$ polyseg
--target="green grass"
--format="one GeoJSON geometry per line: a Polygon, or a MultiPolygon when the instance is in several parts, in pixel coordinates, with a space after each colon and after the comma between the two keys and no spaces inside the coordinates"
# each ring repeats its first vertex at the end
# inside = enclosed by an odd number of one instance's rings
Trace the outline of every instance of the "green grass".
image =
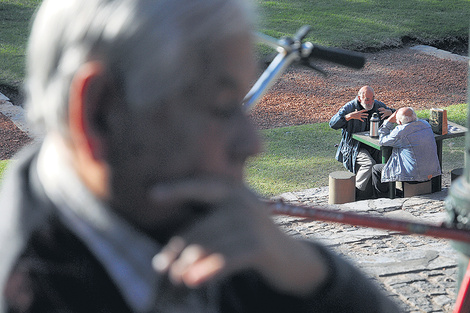
{"type": "Polygon", "coordinates": [[[27,40],[29,34],[31,18],[36,8],[39,4],[41,0],[0,0],[0,84],[4,84],[9,86],[16,87],[21,86],[25,73],[25,55],[27,40]]]}
{"type": "Polygon", "coordinates": [[[299,126],[286,127],[260,131],[265,141],[265,151],[259,156],[249,161],[247,168],[247,180],[251,187],[265,195],[272,195],[284,192],[299,190],[327,185],[329,172],[342,169],[342,165],[334,159],[336,149],[335,144],[339,142],[340,134],[330,128],[327,123],[318,123],[299,126]]]}
{"type": "Polygon", "coordinates": [[[3,177],[4,172],[6,168],[10,161],[6,160],[0,160],[0,182],[1,184],[1,180],[3,177]]]}
{"type": "MultiPolygon", "coordinates": [[[[286,192],[299,191],[305,189],[324,186],[328,186],[328,176],[330,172],[344,169],[341,163],[335,160],[336,146],[341,140],[341,131],[331,129],[327,122],[321,123],[280,128],[260,131],[265,141],[265,151],[257,157],[249,160],[247,168],[247,182],[255,190],[262,195],[268,197],[286,192]]],[[[444,140],[443,147],[443,171],[448,172],[452,169],[463,166],[463,162],[465,150],[465,141],[464,137],[444,140]]],[[[461,125],[466,125],[467,117],[467,104],[460,104],[447,107],[448,119],[461,125]]],[[[419,118],[429,118],[429,110],[418,111],[419,118]]]]}
{"type": "MultiPolygon", "coordinates": [[[[258,27],[261,32],[274,37],[291,36],[303,25],[309,25],[313,28],[306,39],[318,44],[352,49],[375,48],[400,45],[404,37],[417,39],[427,42],[453,37],[468,38],[470,15],[470,0],[314,0],[254,0],[258,13],[258,27]]],[[[16,87],[20,86],[24,77],[24,58],[31,17],[41,0],[0,0],[0,83],[16,87]]],[[[263,55],[273,51],[264,47],[260,50],[263,55]]]]}
{"type": "Polygon", "coordinates": [[[273,1],[257,0],[260,18],[259,27],[261,31],[276,38],[283,36],[292,36],[302,25],[309,25],[313,28],[307,39],[318,44],[354,49],[401,45],[403,36],[428,42],[449,37],[459,37],[468,38],[470,15],[470,0],[454,0],[450,1],[434,0],[303,0],[279,0],[273,1]]]}

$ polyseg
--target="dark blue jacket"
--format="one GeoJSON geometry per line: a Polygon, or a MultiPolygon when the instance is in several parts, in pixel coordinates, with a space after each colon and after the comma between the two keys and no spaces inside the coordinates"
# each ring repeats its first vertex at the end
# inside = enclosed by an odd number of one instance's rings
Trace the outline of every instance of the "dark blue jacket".
{"type": "MultiPolygon", "coordinates": [[[[368,112],[369,116],[364,122],[354,119],[346,121],[345,116],[350,113],[356,110],[364,110],[357,98],[345,104],[330,120],[329,124],[332,129],[342,129],[342,138],[337,150],[335,158],[340,162],[342,162],[345,168],[354,173],[356,173],[358,169],[356,166],[356,159],[360,146],[360,142],[356,140],[352,139],[352,134],[359,132],[369,131],[370,127],[370,119],[373,113],[378,113],[380,117],[378,109],[381,107],[392,111],[393,113],[395,110],[387,107],[385,104],[375,99],[373,108],[368,112]]],[[[379,123],[382,124],[382,119],[379,123]]]]}

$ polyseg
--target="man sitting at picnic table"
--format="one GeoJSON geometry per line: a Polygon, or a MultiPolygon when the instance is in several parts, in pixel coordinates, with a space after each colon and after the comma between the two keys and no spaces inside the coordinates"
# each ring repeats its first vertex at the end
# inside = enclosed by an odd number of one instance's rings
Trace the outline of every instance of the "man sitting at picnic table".
{"type": "Polygon", "coordinates": [[[377,164],[373,166],[372,175],[372,180],[376,197],[387,197],[389,190],[389,182],[400,181],[404,181],[421,182],[430,180],[432,177],[441,175],[441,171],[434,134],[429,123],[424,120],[418,119],[414,110],[410,107],[404,107],[393,113],[382,125],[379,129],[379,141],[380,145],[393,147],[391,155],[386,164],[377,164]]]}
{"type": "Polygon", "coordinates": [[[385,104],[375,99],[375,93],[372,87],[363,85],[360,89],[356,98],[347,103],[330,119],[329,126],[334,129],[342,129],[342,138],[337,150],[335,158],[340,162],[342,162],[345,168],[351,172],[356,174],[355,187],[356,185],[356,200],[369,199],[372,195],[372,184],[371,182],[372,168],[380,158],[380,151],[374,149],[367,146],[352,138],[353,133],[369,131],[370,127],[370,120],[373,113],[378,113],[381,119],[380,123],[386,118],[390,116],[395,110],[386,106],[385,104]]]}

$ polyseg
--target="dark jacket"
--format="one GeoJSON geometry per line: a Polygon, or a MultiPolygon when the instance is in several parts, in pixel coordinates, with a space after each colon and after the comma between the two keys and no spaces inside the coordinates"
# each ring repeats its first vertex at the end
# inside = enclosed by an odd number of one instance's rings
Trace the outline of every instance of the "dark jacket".
{"type": "MultiPolygon", "coordinates": [[[[385,104],[377,100],[374,101],[374,105],[372,109],[368,111],[368,118],[364,122],[354,119],[346,121],[345,116],[350,113],[356,110],[364,110],[357,98],[345,104],[330,120],[329,124],[332,129],[342,129],[342,138],[337,150],[335,157],[338,161],[343,163],[344,167],[355,174],[358,169],[356,166],[356,158],[360,148],[360,142],[352,138],[353,133],[369,131],[370,127],[370,119],[373,113],[378,113],[380,117],[378,109],[381,107],[392,111],[394,113],[395,109],[388,108],[385,104]]],[[[379,124],[382,125],[382,119],[379,124]]]]}
{"type": "MultiPolygon", "coordinates": [[[[72,233],[56,214],[57,210],[47,198],[37,178],[35,167],[38,151],[34,151],[19,162],[4,181],[0,199],[2,206],[2,219],[11,226],[0,230],[0,250],[2,254],[0,261],[0,278],[4,308],[1,312],[133,312],[112,280],[103,265],[98,261],[81,240],[72,233]]],[[[216,312],[362,312],[398,312],[396,305],[382,294],[370,280],[341,258],[319,245],[310,243],[318,248],[328,261],[329,267],[329,280],[319,291],[305,298],[295,297],[280,293],[270,288],[257,273],[248,270],[239,273],[217,284],[215,289],[210,286],[194,290],[173,288],[170,284],[162,285],[155,291],[169,306],[170,310],[164,310],[158,300],[154,312],[176,312],[170,308],[173,297],[178,302],[190,294],[210,303],[216,312]]]]}

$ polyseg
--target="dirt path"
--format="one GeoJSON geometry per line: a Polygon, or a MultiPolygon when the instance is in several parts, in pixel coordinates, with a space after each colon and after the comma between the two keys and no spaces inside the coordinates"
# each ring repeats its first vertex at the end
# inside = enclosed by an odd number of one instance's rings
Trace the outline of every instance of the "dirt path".
{"type": "MultiPolygon", "coordinates": [[[[325,63],[318,63],[329,75],[325,77],[309,69],[292,67],[282,76],[269,92],[252,111],[251,116],[258,128],[263,129],[328,121],[333,114],[344,104],[355,97],[359,88],[364,85],[371,85],[375,90],[377,99],[394,108],[409,106],[419,109],[435,107],[444,107],[454,104],[467,102],[467,80],[468,64],[464,61],[452,61],[428,55],[409,48],[401,48],[373,53],[366,53],[367,62],[364,69],[357,71],[325,63]]],[[[0,159],[8,159],[25,144],[29,142],[29,138],[6,118],[0,114],[0,159]]]]}
{"type": "Polygon", "coordinates": [[[14,123],[10,121],[7,117],[0,113],[0,160],[6,160],[11,159],[16,152],[22,147],[26,144],[32,141],[25,133],[16,127],[14,123]]]}
{"type": "Polygon", "coordinates": [[[367,59],[366,67],[359,71],[324,63],[319,65],[329,74],[326,78],[311,70],[302,68],[292,68],[285,73],[255,108],[251,114],[254,121],[261,129],[328,121],[337,110],[348,101],[353,99],[362,85],[371,85],[375,90],[377,99],[394,108],[409,106],[419,109],[447,106],[466,102],[467,96],[467,78],[468,64],[464,61],[453,61],[439,58],[425,54],[409,48],[403,48],[373,53],[365,54],[367,59]]]}

